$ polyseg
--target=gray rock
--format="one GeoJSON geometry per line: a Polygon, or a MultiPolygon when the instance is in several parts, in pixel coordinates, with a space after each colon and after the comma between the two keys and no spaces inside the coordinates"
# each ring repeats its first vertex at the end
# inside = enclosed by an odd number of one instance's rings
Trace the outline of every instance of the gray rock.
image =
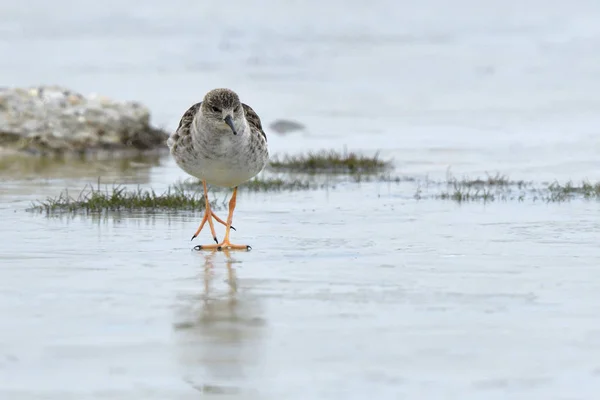
{"type": "Polygon", "coordinates": [[[166,131],[150,126],[150,110],[138,102],[118,102],[99,95],[84,96],[59,86],[44,86],[27,88],[0,88],[0,147],[32,151],[80,151],[108,149],[125,150],[129,149],[146,150],[164,146],[168,135],[166,131]]]}
{"type": "Polygon", "coordinates": [[[281,119],[271,123],[269,127],[278,134],[282,134],[290,132],[305,129],[304,125],[294,121],[281,119]]]}

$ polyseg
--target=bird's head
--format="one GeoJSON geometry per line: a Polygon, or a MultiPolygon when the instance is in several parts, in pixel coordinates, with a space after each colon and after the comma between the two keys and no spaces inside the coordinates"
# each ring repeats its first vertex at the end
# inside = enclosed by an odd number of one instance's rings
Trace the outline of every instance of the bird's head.
{"type": "Polygon", "coordinates": [[[202,102],[201,107],[203,116],[214,126],[220,131],[231,131],[234,135],[238,135],[243,128],[243,122],[244,114],[239,97],[234,91],[224,88],[218,88],[210,91],[206,94],[202,102]]]}

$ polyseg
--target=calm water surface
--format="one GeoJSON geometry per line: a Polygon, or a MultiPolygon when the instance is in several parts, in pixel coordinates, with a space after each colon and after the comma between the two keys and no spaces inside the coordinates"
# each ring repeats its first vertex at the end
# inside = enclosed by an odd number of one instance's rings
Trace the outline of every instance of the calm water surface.
{"type": "MultiPolygon", "coordinates": [[[[414,200],[415,182],[342,184],[333,189],[286,193],[240,193],[232,238],[253,245],[252,253],[193,253],[189,239],[201,219],[200,213],[121,214],[105,216],[46,216],[25,212],[31,202],[101,180],[161,189],[185,176],[168,157],[57,162],[20,160],[3,156],[0,167],[0,399],[196,399],[200,394],[214,399],[400,399],[594,399],[600,390],[600,263],[598,203],[581,201],[559,204],[505,202],[458,205],[437,200],[414,200]]],[[[221,6],[189,1],[109,2],[7,2],[0,4],[0,70],[3,85],[61,84],[77,90],[142,101],[152,108],[155,123],[174,129],[183,111],[213,86],[231,86],[258,111],[266,125],[282,117],[305,123],[307,130],[280,137],[267,130],[273,154],[346,146],[393,159],[400,176],[444,178],[448,172],[474,177],[499,171],[519,180],[599,180],[600,75],[600,5],[596,2],[489,1],[427,2],[229,2],[227,14],[221,6]]]]}

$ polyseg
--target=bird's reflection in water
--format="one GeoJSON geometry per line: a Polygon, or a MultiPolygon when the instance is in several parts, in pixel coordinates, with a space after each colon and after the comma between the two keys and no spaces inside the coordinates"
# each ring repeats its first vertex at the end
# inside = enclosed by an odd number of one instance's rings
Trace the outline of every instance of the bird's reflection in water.
{"type": "Polygon", "coordinates": [[[235,260],[233,259],[229,250],[224,250],[220,252],[215,250],[205,256],[204,273],[205,301],[208,301],[210,297],[211,286],[215,272],[214,259],[217,253],[221,253],[225,255],[225,263],[227,271],[227,279],[226,281],[229,287],[229,299],[234,301],[237,290],[237,278],[235,269],[233,267],[235,260]]]}
{"type": "MultiPolygon", "coordinates": [[[[258,299],[248,294],[239,294],[238,281],[235,265],[239,264],[229,251],[215,251],[210,253],[200,255],[204,260],[202,275],[203,286],[197,286],[198,291],[182,293],[178,296],[180,306],[175,327],[181,363],[185,370],[184,379],[195,388],[203,392],[220,393],[238,392],[241,387],[252,386],[252,379],[260,361],[260,342],[264,324],[258,299]]],[[[193,279],[198,282],[198,276],[193,279]]]]}

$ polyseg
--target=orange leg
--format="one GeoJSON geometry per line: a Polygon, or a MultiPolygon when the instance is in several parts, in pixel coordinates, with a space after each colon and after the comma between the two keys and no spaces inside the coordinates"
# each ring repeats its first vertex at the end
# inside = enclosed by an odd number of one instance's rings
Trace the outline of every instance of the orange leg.
{"type": "Polygon", "coordinates": [[[212,236],[215,242],[218,243],[214,227],[213,218],[218,222],[226,226],[230,226],[226,222],[219,218],[212,210],[208,198],[208,194],[207,185],[205,181],[203,181],[204,195],[206,205],[205,206],[205,213],[203,218],[197,230],[194,234],[191,239],[192,240],[196,238],[203,228],[206,222],[208,221],[212,236]]]}
{"type": "Polygon", "coordinates": [[[195,246],[199,250],[215,250],[213,249],[222,250],[250,250],[250,246],[246,245],[238,245],[230,243],[230,232],[233,214],[236,204],[237,191],[237,187],[235,187],[231,198],[229,204],[229,214],[227,220],[225,237],[223,242],[215,244],[195,246]]]}

